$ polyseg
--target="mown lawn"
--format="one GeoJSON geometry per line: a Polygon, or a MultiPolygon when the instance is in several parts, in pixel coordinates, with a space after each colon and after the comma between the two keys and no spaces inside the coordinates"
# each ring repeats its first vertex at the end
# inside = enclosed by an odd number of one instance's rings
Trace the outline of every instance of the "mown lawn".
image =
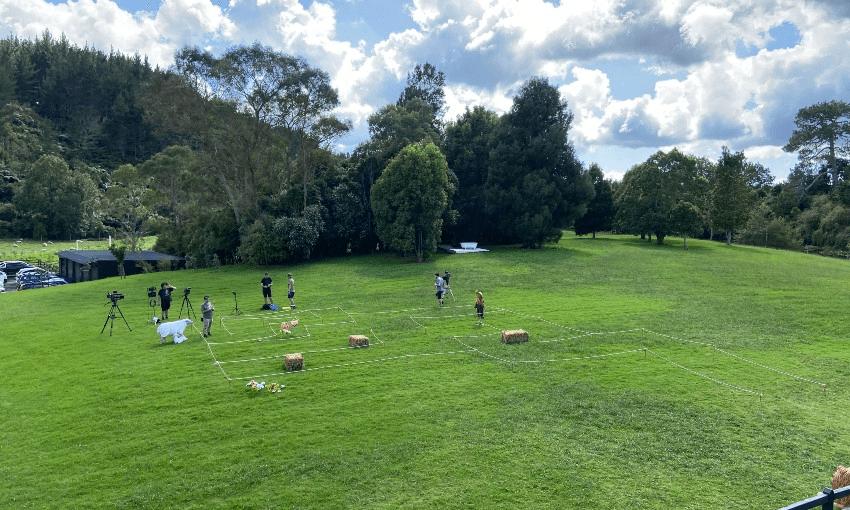
{"type": "Polygon", "coordinates": [[[424,265],[382,254],[271,268],[229,267],[134,276],[1,295],[0,347],[0,500],[15,508],[648,508],[777,508],[813,495],[828,483],[836,465],[850,463],[846,341],[849,262],[802,254],[689,240],[686,252],[677,238],[660,247],[629,236],[578,238],[568,234],[559,244],[532,251],[500,246],[487,253],[437,256],[424,265]],[[197,313],[205,293],[211,295],[218,314],[208,343],[191,328],[187,343],[159,345],[145,288],[167,281],[178,288],[171,319],[178,317],[184,287],[197,313]],[[271,271],[277,303],[285,304],[286,272],[295,273],[298,310],[260,311],[262,271],[271,271]],[[451,271],[453,294],[440,309],[433,295],[433,273],[451,271]],[[282,393],[257,392],[244,387],[251,378],[286,384],[282,393]],[[529,343],[502,345],[499,333],[507,328],[528,330],[529,343]],[[306,371],[284,374],[283,355],[303,352],[306,371]],[[119,318],[107,320],[113,289],[127,295],[118,304],[132,331],[119,318]],[[484,327],[474,318],[474,290],[483,291],[487,307],[484,327]],[[369,349],[347,349],[350,334],[366,334],[369,349]],[[280,322],[299,318],[290,336],[280,332],[280,322]],[[235,292],[242,315],[233,315],[235,292]]]}

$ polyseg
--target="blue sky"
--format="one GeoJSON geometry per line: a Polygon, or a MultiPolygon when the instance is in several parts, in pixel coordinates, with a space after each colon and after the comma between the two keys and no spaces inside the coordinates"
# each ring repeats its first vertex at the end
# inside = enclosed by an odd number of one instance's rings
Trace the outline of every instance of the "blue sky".
{"type": "Polygon", "coordinates": [[[367,116],[399,97],[407,73],[418,63],[430,62],[445,73],[448,121],[477,104],[504,114],[521,84],[531,76],[542,76],[558,87],[574,114],[571,138],[584,164],[598,163],[609,178],[620,179],[624,172],[656,151],[674,148],[716,161],[723,145],[769,167],[778,180],[786,178],[797,158],[780,150],[792,132],[794,115],[800,108],[831,99],[850,100],[850,0],[596,0],[588,3],[575,0],[403,0],[399,1],[339,0],[0,0],[0,33],[31,39],[47,29],[54,35],[64,34],[72,43],[146,55],[151,62],[167,68],[175,52],[184,45],[200,46],[218,54],[231,45],[258,43],[307,58],[311,64],[328,72],[342,99],[338,114],[353,121],[355,129],[340,142],[339,150],[348,151],[367,138],[367,116]]]}

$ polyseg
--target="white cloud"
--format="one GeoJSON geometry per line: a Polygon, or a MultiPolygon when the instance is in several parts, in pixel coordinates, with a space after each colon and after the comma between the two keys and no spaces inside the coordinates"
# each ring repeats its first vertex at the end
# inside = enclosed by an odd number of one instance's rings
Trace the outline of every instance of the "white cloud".
{"type": "MultiPolygon", "coordinates": [[[[57,5],[41,0],[0,0],[0,31],[31,39],[47,29],[55,36],[64,33],[72,43],[147,55],[152,63],[168,67],[176,50],[185,45],[198,45],[219,54],[229,45],[259,43],[307,58],[311,64],[328,72],[341,95],[340,114],[352,118],[362,136],[367,116],[398,97],[406,75],[416,63],[431,62],[446,74],[447,121],[463,113],[465,108],[480,105],[500,113],[509,110],[518,86],[532,76],[544,76],[557,86],[575,114],[571,135],[580,153],[592,157],[619,151],[632,157],[674,145],[715,152],[724,144],[741,151],[750,147],[762,157],[782,162],[790,156],[769,152],[787,141],[797,109],[826,99],[848,99],[850,88],[850,4],[844,0],[607,0],[595,2],[555,2],[540,0],[410,0],[405,11],[416,26],[386,30],[383,39],[371,45],[356,37],[345,41],[338,35],[339,13],[346,4],[304,0],[231,0],[225,10],[212,0],[168,0],[154,13],[131,15],[109,0],[79,0],[57,5]],[[767,51],[771,29],[788,22],[801,34],[796,47],[767,51]],[[628,94],[630,77],[598,62],[639,61],[644,87],[628,94]],[[750,48],[749,56],[738,58],[736,48],[750,48]]],[[[611,164],[626,166],[610,170],[621,172],[632,165],[606,155],[611,164]]]]}

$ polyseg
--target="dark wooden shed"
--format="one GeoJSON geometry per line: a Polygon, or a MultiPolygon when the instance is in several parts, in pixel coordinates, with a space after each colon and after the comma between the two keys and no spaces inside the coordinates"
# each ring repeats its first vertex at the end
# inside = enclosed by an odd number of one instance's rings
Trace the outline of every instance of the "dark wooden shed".
{"type": "MultiPolygon", "coordinates": [[[[60,276],[71,282],[91,281],[119,275],[117,259],[107,250],[66,250],[58,252],[60,276]]],[[[185,258],[152,251],[142,251],[134,253],[127,252],[123,263],[125,275],[139,274],[144,272],[140,262],[150,263],[154,268],[158,268],[161,261],[167,261],[170,265],[170,270],[185,269],[185,258]]]]}

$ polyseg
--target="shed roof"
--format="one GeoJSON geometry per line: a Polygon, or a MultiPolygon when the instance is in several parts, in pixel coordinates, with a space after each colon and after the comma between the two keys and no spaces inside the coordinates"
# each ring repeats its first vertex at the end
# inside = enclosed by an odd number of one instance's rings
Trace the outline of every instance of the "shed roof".
{"type": "MultiPolygon", "coordinates": [[[[77,263],[83,264],[101,261],[117,261],[114,256],[109,250],[64,250],[57,253],[60,259],[62,258],[70,260],[77,263]]],[[[182,257],[175,256],[147,250],[137,252],[127,252],[125,256],[125,261],[132,261],[183,260],[182,257]]]]}

